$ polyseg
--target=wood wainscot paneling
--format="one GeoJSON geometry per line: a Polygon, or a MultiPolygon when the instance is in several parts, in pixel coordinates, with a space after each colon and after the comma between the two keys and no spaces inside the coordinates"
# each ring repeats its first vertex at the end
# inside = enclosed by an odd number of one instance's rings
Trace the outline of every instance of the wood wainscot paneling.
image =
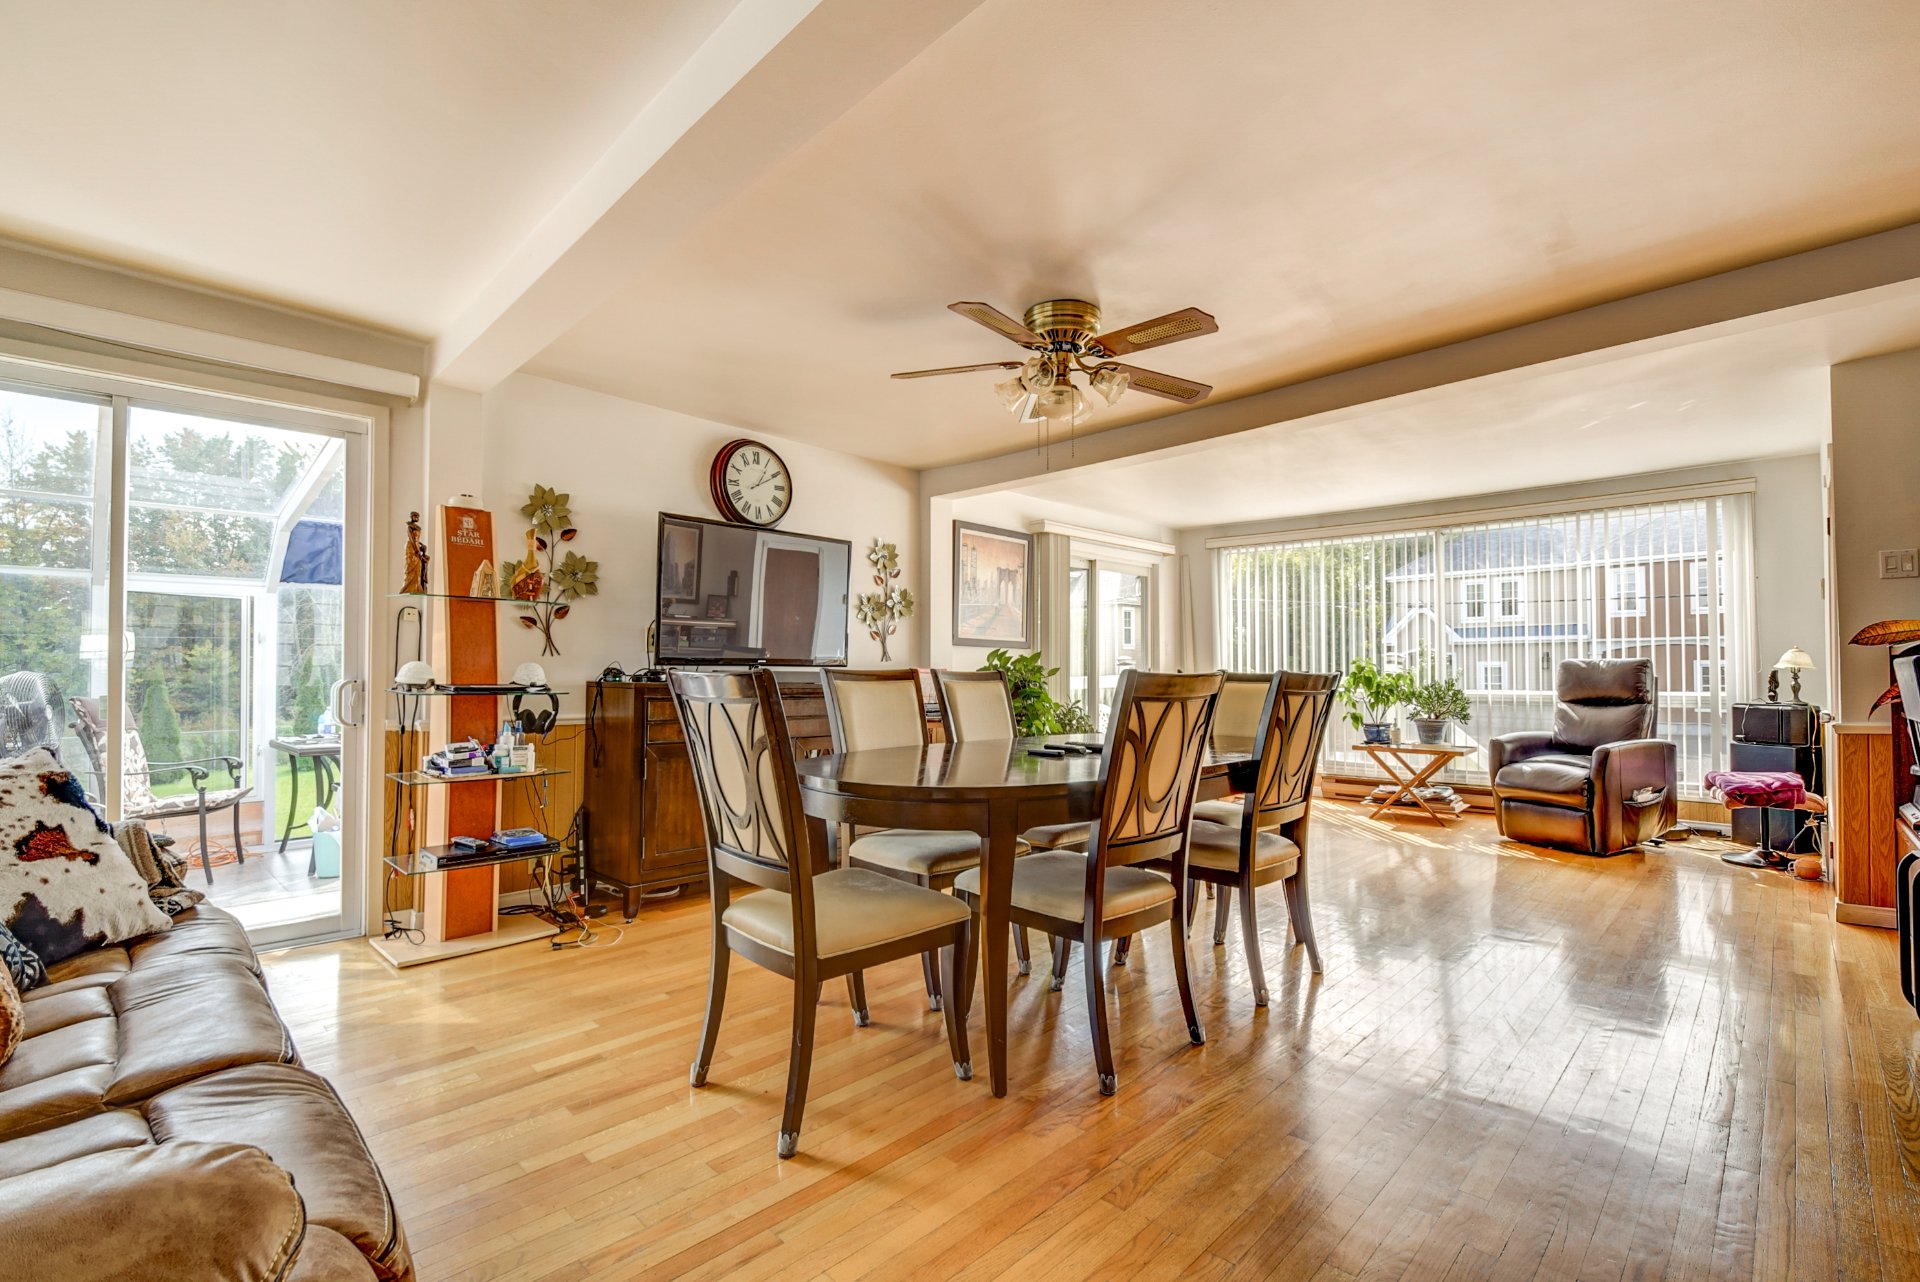
{"type": "Polygon", "coordinates": [[[1852,924],[1894,928],[1894,871],[1900,851],[1895,827],[1897,800],[1893,793],[1893,737],[1886,723],[1833,723],[1828,726],[1828,760],[1831,764],[1831,844],[1836,920],[1852,924]]]}

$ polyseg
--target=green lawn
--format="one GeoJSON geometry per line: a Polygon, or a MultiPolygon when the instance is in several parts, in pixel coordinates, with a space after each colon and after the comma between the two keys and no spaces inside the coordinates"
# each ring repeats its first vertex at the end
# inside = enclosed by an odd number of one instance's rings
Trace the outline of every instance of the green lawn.
{"type": "MultiPolygon", "coordinates": [[[[292,798],[292,762],[276,753],[276,768],[274,781],[275,805],[275,839],[284,825],[287,810],[292,798]]],[[[301,762],[298,823],[304,825],[317,802],[312,771],[310,763],[301,762]]],[[[179,780],[155,787],[156,796],[169,796],[192,792],[191,781],[183,774],[179,780]]],[[[225,786],[228,777],[223,769],[217,766],[208,781],[209,789],[225,786]]],[[[306,829],[302,826],[295,829],[295,836],[306,836],[306,829]]]]}

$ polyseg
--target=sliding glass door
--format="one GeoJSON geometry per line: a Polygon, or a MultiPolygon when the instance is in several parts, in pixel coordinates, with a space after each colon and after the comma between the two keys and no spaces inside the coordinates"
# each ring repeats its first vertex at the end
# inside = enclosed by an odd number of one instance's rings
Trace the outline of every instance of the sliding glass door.
{"type": "Polygon", "coordinates": [[[109,819],[140,818],[186,862],[188,883],[241,918],[260,943],[337,933],[358,920],[357,858],[348,767],[365,746],[335,723],[329,696],[354,666],[346,617],[361,550],[346,510],[360,483],[362,437],[325,429],[323,417],[298,411],[235,414],[225,399],[186,393],[164,399],[85,394],[0,384],[0,661],[0,750],[10,754],[44,742],[83,778],[96,805],[109,819]]]}
{"type": "Polygon", "coordinates": [[[1071,561],[1068,577],[1069,657],[1066,667],[1068,698],[1091,710],[1099,727],[1104,730],[1121,672],[1129,668],[1153,668],[1153,615],[1152,568],[1144,565],[1078,556],[1071,561]]]}

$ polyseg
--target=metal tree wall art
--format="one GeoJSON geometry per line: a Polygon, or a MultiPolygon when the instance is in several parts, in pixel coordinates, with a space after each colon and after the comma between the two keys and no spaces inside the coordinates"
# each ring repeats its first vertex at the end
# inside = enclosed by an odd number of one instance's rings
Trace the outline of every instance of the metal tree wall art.
{"type": "Polygon", "coordinates": [[[528,603],[531,612],[517,615],[520,625],[539,632],[543,642],[542,656],[559,655],[552,631],[555,621],[568,617],[573,600],[598,594],[598,563],[568,549],[562,556],[558,545],[574,541],[578,532],[571,524],[570,495],[537,484],[519,512],[529,521],[526,556],[523,560],[505,562],[501,568],[502,595],[528,603]]]}
{"type": "Polygon", "coordinates": [[[875,538],[866,558],[874,568],[873,582],[878,591],[862,594],[854,599],[855,616],[869,628],[869,635],[881,644],[881,662],[891,662],[888,639],[897,632],[897,621],[910,616],[915,605],[910,590],[896,586],[901,574],[896,544],[875,538]]]}

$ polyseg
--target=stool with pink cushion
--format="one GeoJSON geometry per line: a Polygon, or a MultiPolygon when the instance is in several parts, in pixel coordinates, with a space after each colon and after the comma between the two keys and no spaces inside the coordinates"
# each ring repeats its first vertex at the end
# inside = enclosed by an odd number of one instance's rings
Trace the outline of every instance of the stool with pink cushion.
{"type": "Polygon", "coordinates": [[[1807,791],[1805,781],[1796,773],[1779,771],[1712,771],[1705,776],[1705,783],[1729,808],[1762,807],[1760,843],[1751,850],[1731,852],[1721,855],[1722,860],[1735,865],[1757,868],[1787,868],[1793,863],[1792,856],[1775,851],[1772,844],[1771,811],[1776,808],[1809,812],[1817,824],[1827,809],[1824,799],[1807,791]]]}

